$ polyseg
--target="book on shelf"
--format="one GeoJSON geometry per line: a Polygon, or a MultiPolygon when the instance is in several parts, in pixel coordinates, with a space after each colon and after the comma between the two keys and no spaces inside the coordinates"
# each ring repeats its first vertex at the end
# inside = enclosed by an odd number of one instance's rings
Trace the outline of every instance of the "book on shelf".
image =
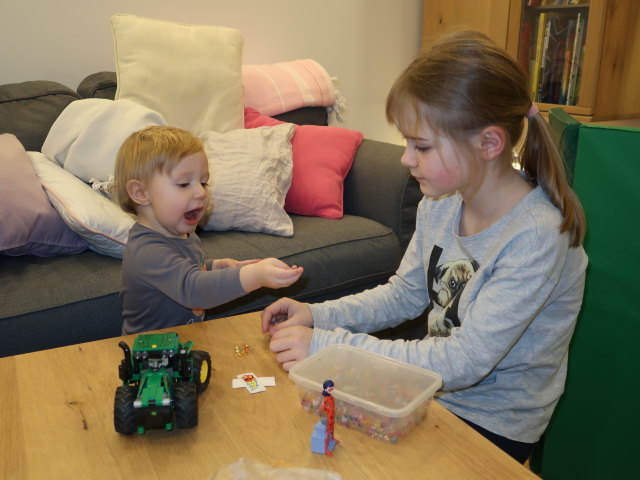
{"type": "Polygon", "coordinates": [[[576,30],[574,40],[568,86],[567,91],[566,105],[575,105],[578,100],[578,91],[581,67],[583,58],[585,33],[586,31],[586,19],[582,12],[579,12],[576,21],[576,30]]]}
{"type": "Polygon", "coordinates": [[[569,81],[571,68],[573,50],[575,41],[576,27],[577,19],[569,18],[564,51],[562,54],[562,60],[563,64],[562,69],[562,76],[560,84],[559,99],[558,104],[566,104],[567,102],[569,81]]]}
{"type": "Polygon", "coordinates": [[[519,54],[518,60],[525,68],[529,65],[530,92],[534,101],[545,103],[572,105],[576,103],[583,54],[586,16],[583,12],[574,10],[564,11],[541,11],[535,15],[535,28],[529,19],[522,24],[519,54]],[[533,45],[529,49],[528,44],[532,41],[533,45]],[[529,32],[529,28],[534,31],[533,35],[529,32]]]}
{"type": "Polygon", "coordinates": [[[552,76],[552,71],[554,67],[553,62],[555,61],[554,54],[555,45],[553,43],[556,34],[551,32],[555,27],[554,14],[549,13],[545,15],[544,35],[542,55],[539,67],[539,71],[536,89],[536,101],[549,103],[550,91],[552,76]],[[550,49],[550,41],[552,42],[550,49]]]}
{"type": "Polygon", "coordinates": [[[565,67],[571,68],[566,60],[567,52],[571,45],[567,38],[571,35],[571,26],[572,20],[575,24],[575,19],[567,15],[555,13],[550,13],[546,21],[545,36],[546,34],[545,45],[546,43],[545,54],[541,66],[541,70],[538,88],[538,102],[561,104],[561,96],[564,71],[565,67]]]}
{"type": "Polygon", "coordinates": [[[536,33],[534,39],[535,51],[530,69],[530,92],[533,100],[537,100],[538,87],[538,83],[541,67],[541,63],[544,53],[544,46],[546,18],[547,14],[543,12],[537,16],[535,29],[536,33]]]}
{"type": "Polygon", "coordinates": [[[533,57],[533,53],[535,30],[535,26],[533,22],[526,20],[524,20],[521,25],[520,39],[518,51],[518,62],[524,69],[527,76],[529,76],[531,68],[531,62],[533,57]]]}

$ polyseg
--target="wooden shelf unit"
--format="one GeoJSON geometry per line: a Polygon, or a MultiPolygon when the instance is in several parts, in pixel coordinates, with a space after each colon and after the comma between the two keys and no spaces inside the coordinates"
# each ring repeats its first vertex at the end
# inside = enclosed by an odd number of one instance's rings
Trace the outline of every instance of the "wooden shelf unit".
{"type": "Polygon", "coordinates": [[[552,103],[537,103],[544,115],[552,108],[561,107],[581,122],[599,121],[640,117],[640,0],[591,0],[586,4],[559,6],[551,5],[528,7],[528,0],[424,0],[422,46],[428,49],[436,36],[446,31],[464,28],[470,28],[484,32],[517,59],[521,38],[522,24],[526,10],[567,12],[573,9],[579,9],[588,15],[579,83],[579,95],[575,105],[563,105],[552,103]]]}

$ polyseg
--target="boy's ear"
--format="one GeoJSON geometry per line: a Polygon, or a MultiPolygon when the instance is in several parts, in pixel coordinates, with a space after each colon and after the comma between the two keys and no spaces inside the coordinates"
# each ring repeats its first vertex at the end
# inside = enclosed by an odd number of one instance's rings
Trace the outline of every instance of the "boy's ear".
{"type": "Polygon", "coordinates": [[[143,205],[149,205],[149,197],[146,189],[143,183],[136,179],[132,179],[127,182],[126,186],[126,190],[129,196],[136,204],[143,205]]]}
{"type": "Polygon", "coordinates": [[[501,127],[491,125],[485,128],[480,135],[480,145],[483,155],[486,160],[492,160],[500,156],[504,151],[506,143],[506,132],[501,127]]]}

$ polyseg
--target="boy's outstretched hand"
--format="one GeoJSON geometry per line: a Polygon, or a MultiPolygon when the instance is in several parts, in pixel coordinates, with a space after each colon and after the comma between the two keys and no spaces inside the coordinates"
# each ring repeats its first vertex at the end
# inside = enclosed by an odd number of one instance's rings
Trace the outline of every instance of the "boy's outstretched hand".
{"type": "Polygon", "coordinates": [[[282,288],[290,285],[299,279],[303,272],[303,268],[295,266],[290,267],[285,263],[275,258],[268,258],[254,263],[242,266],[240,270],[240,281],[245,292],[251,292],[261,287],[276,288],[282,288]]]}

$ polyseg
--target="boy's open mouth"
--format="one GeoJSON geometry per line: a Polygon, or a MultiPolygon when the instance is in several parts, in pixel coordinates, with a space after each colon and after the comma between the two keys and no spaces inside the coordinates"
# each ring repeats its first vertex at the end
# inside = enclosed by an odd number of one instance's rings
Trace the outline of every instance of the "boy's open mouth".
{"type": "Polygon", "coordinates": [[[185,220],[187,224],[191,225],[195,225],[197,224],[199,220],[200,214],[202,212],[202,208],[198,208],[187,212],[184,215],[185,220]]]}

